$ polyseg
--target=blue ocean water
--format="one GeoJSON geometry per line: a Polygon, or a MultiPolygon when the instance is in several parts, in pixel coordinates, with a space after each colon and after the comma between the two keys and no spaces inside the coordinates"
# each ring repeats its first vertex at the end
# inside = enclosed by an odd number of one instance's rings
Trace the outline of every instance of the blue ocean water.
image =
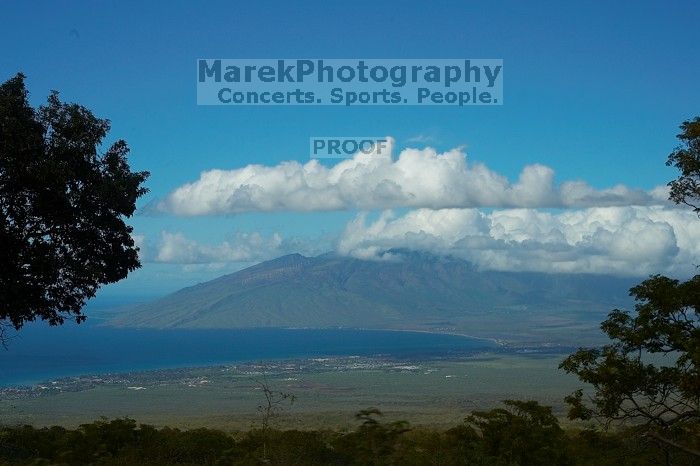
{"type": "Polygon", "coordinates": [[[9,341],[8,350],[0,349],[0,386],[31,384],[51,378],[74,375],[222,364],[234,362],[278,359],[357,355],[362,356],[380,355],[398,358],[417,358],[451,356],[495,347],[495,343],[458,336],[412,332],[336,329],[214,329],[208,330],[173,329],[167,330],[145,329],[122,329],[100,326],[98,321],[79,325],[67,324],[61,327],[49,327],[42,323],[28,325],[9,341]]]}

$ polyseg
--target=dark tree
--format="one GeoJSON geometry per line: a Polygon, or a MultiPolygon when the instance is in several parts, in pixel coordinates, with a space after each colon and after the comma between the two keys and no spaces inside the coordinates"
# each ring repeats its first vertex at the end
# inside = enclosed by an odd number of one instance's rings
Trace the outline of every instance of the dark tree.
{"type": "Polygon", "coordinates": [[[35,110],[29,104],[23,75],[19,74],[0,86],[0,323],[19,329],[26,322],[41,319],[58,326],[70,317],[81,323],[85,318],[81,311],[86,301],[93,296],[101,285],[119,281],[140,266],[138,251],[131,236],[132,228],[123,221],[135,212],[137,199],[148,191],[141,185],[148,177],[148,172],[132,172],[127,162],[128,146],[120,139],[105,151],[101,151],[102,142],[110,128],[110,121],[97,118],[84,106],[62,103],[55,91],[49,96],[46,104],[35,110]]]}
{"type": "Polygon", "coordinates": [[[561,465],[570,464],[566,457],[566,437],[550,407],[540,405],[535,401],[503,400],[505,408],[497,408],[486,412],[476,411],[465,419],[469,429],[474,430],[470,438],[477,439],[477,458],[482,458],[483,464],[532,466],[539,465],[561,465]]]}
{"type": "Polygon", "coordinates": [[[691,207],[700,216],[700,117],[696,117],[695,119],[684,122],[681,126],[682,131],[678,136],[682,144],[670,154],[666,163],[667,165],[676,167],[680,172],[680,176],[675,180],[669,183],[670,191],[670,200],[679,204],[683,203],[691,207]]]}
{"type": "Polygon", "coordinates": [[[601,348],[579,350],[565,359],[560,367],[592,386],[592,392],[587,398],[581,389],[566,398],[570,406],[569,416],[573,419],[597,419],[606,424],[631,421],[643,430],[645,434],[666,445],[682,449],[689,453],[698,454],[693,444],[697,442],[700,423],[700,275],[684,283],[662,276],[654,276],[630,290],[637,302],[635,315],[621,310],[613,310],[600,326],[613,342],[601,348]]]}
{"type": "MultiPolygon", "coordinates": [[[[629,291],[636,300],[635,313],[615,309],[600,326],[612,342],[600,348],[580,349],[565,359],[559,367],[591,386],[591,391],[579,390],[565,399],[570,406],[569,418],[583,420],[596,419],[605,424],[630,422],[664,448],[667,465],[671,463],[671,451],[681,450],[690,455],[700,458],[700,274],[685,282],[657,275],[651,277],[629,291]]],[[[678,179],[670,183],[670,200],[690,206],[700,215],[700,117],[681,125],[683,132],[678,136],[682,143],[669,157],[667,164],[677,167],[681,173],[678,179]]]]}
{"type": "Polygon", "coordinates": [[[262,379],[252,379],[262,391],[265,399],[264,403],[257,406],[257,410],[261,416],[261,432],[263,447],[263,462],[268,462],[268,448],[271,426],[271,424],[284,408],[287,403],[291,406],[296,401],[296,396],[290,393],[273,390],[270,386],[266,377],[262,379]]]}

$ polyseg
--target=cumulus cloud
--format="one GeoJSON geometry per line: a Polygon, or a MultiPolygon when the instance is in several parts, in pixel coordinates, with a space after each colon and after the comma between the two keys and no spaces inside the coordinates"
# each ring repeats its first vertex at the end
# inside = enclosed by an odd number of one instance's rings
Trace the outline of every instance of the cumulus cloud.
{"type": "Polygon", "coordinates": [[[320,211],[354,209],[368,210],[406,207],[439,209],[480,207],[511,208],[572,207],[576,208],[635,205],[657,205],[666,203],[665,190],[660,187],[649,192],[620,185],[605,189],[596,189],[581,181],[566,181],[557,185],[553,168],[538,164],[525,166],[515,182],[479,163],[468,163],[465,154],[460,148],[441,153],[431,148],[419,149],[406,148],[394,159],[386,149],[381,153],[359,153],[328,168],[314,159],[304,164],[294,161],[285,162],[275,166],[251,165],[231,170],[211,170],[203,172],[197,181],[180,186],[156,204],[155,210],[185,216],[231,214],[253,211],[320,211]]]}
{"type": "Polygon", "coordinates": [[[145,254],[147,246],[146,245],[146,239],[145,235],[133,233],[131,236],[135,246],[139,249],[140,254],[145,254]]]}
{"type": "Polygon", "coordinates": [[[455,255],[467,259],[483,269],[561,272],[611,273],[625,275],[645,275],[653,273],[665,273],[688,274],[695,273],[695,264],[700,263],[700,223],[692,212],[658,207],[607,207],[564,211],[556,213],[527,209],[512,209],[484,212],[474,209],[417,209],[398,217],[388,211],[372,222],[363,213],[347,225],[338,243],[338,251],[342,254],[368,259],[391,259],[391,249],[403,248],[455,255]]]}
{"type": "Polygon", "coordinates": [[[162,232],[159,244],[154,258],[155,262],[189,264],[240,262],[246,262],[260,260],[278,252],[282,244],[282,239],[277,233],[265,238],[258,233],[246,234],[242,233],[237,235],[232,239],[214,245],[202,244],[188,238],[181,233],[162,232]]]}
{"type": "MultiPolygon", "coordinates": [[[[691,211],[660,207],[628,206],[563,210],[552,212],[533,209],[508,209],[486,212],[475,209],[414,209],[399,216],[387,210],[373,220],[366,214],[361,214],[347,224],[335,241],[335,249],[338,254],[370,260],[395,259],[396,249],[408,249],[461,257],[486,270],[592,273],[606,273],[641,276],[656,273],[665,273],[678,276],[697,273],[695,265],[700,263],[700,223],[691,211]]],[[[277,234],[239,233],[217,244],[203,244],[176,232],[164,232],[152,243],[142,236],[135,237],[141,248],[143,262],[178,264],[193,270],[207,269],[216,270],[226,264],[258,262],[294,252],[315,256],[333,248],[329,238],[286,239],[277,234]]]]}
{"type": "Polygon", "coordinates": [[[200,270],[204,268],[212,270],[222,268],[225,264],[258,262],[294,252],[298,252],[309,255],[316,255],[328,251],[331,246],[330,241],[326,238],[303,239],[299,238],[284,238],[278,233],[263,235],[259,233],[244,233],[240,232],[232,235],[226,240],[212,244],[200,242],[190,238],[180,232],[162,231],[157,239],[150,239],[143,235],[132,235],[140,250],[139,255],[143,262],[152,263],[175,264],[185,265],[184,271],[200,270]]]}
{"type": "Polygon", "coordinates": [[[161,232],[160,237],[150,240],[142,235],[134,235],[143,262],[185,265],[184,270],[215,270],[228,264],[257,262],[296,252],[311,256],[334,250],[339,254],[369,260],[393,260],[399,248],[461,257],[486,270],[586,273],[606,273],[641,276],[656,273],[686,276],[697,273],[696,265],[700,263],[700,222],[692,211],[659,207],[626,206],[548,211],[524,208],[495,210],[487,212],[472,208],[462,209],[414,209],[399,216],[388,209],[372,220],[367,213],[360,214],[346,224],[337,237],[299,238],[283,238],[280,234],[238,233],[216,244],[200,243],[178,232],[161,232]]]}

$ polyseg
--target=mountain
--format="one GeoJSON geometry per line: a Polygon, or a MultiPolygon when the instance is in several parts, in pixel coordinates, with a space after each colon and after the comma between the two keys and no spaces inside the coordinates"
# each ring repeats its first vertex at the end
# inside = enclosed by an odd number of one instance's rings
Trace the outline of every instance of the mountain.
{"type": "Polygon", "coordinates": [[[436,331],[459,333],[520,342],[559,343],[578,338],[589,340],[597,335],[597,325],[611,308],[631,305],[626,293],[636,280],[603,275],[481,271],[464,260],[407,251],[394,251],[395,261],[368,261],[329,254],[313,257],[292,254],[258,264],[240,271],[178,291],[163,298],[119,313],[109,324],[115,326],[173,328],[307,327],[322,328],[337,327],[436,331]]]}

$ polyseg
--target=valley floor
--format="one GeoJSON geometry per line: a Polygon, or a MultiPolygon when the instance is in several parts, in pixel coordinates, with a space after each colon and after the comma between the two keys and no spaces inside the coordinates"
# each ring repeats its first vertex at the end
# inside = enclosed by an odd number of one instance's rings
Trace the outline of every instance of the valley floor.
{"type": "Polygon", "coordinates": [[[554,407],[555,414],[564,417],[563,397],[578,387],[579,383],[556,368],[565,354],[525,353],[481,353],[455,359],[401,360],[378,357],[342,357],[279,361],[200,368],[175,369],[57,379],[30,387],[0,389],[0,423],[7,425],[30,424],[37,426],[58,425],[72,427],[101,418],[129,417],[148,424],[185,428],[214,427],[230,431],[246,430],[260,425],[259,406],[265,401],[260,381],[274,391],[294,394],[294,404],[284,403],[272,422],[278,428],[322,429],[326,428],[341,429],[355,427],[354,413],[369,407],[378,407],[388,420],[405,420],[417,425],[445,428],[459,424],[470,411],[494,408],[505,398],[532,399],[554,407]]]}

